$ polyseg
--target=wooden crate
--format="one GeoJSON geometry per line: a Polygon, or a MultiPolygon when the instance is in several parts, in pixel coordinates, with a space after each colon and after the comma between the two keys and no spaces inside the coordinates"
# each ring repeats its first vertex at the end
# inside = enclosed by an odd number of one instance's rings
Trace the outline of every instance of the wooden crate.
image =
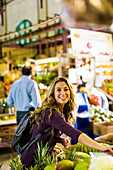
{"type": "MultiPolygon", "coordinates": [[[[8,147],[11,146],[11,143],[14,136],[14,134],[17,128],[16,120],[12,119],[13,120],[9,119],[11,120],[6,120],[0,121],[0,140],[1,138],[0,143],[0,148],[8,147]]],[[[13,114],[0,114],[0,119],[1,119],[5,116],[16,116],[16,113],[11,113],[13,114]]]]}
{"type": "Polygon", "coordinates": [[[6,126],[1,126],[0,129],[0,137],[6,136],[9,135],[7,136],[11,135],[14,135],[15,131],[17,127],[17,125],[10,125],[6,126]]]}
{"type": "Polygon", "coordinates": [[[0,138],[0,145],[2,142],[2,138],[0,138]]]}
{"type": "Polygon", "coordinates": [[[2,136],[2,142],[11,142],[13,139],[14,135],[9,135],[11,136],[7,135],[6,136],[2,136]]]}
{"type": "Polygon", "coordinates": [[[113,133],[113,122],[101,122],[94,124],[93,130],[94,134],[99,136],[111,133],[113,133]]]}
{"type": "Polygon", "coordinates": [[[15,123],[14,125],[10,125],[0,126],[0,137],[1,139],[0,148],[10,146],[11,143],[14,136],[14,134],[17,128],[17,126],[15,123]]]}

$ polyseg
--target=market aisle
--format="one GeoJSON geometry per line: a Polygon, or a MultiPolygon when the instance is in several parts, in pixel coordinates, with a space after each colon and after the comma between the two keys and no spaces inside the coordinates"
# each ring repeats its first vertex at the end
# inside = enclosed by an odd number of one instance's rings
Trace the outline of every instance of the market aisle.
{"type": "Polygon", "coordinates": [[[0,165],[3,161],[4,162],[2,166],[1,170],[10,170],[10,168],[8,164],[11,159],[10,160],[10,156],[11,154],[14,159],[17,155],[11,148],[0,148],[0,165]]]}

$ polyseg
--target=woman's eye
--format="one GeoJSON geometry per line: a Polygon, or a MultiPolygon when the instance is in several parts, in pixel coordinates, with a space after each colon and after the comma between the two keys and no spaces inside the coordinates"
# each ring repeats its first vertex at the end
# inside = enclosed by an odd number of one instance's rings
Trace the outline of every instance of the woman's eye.
{"type": "Polygon", "coordinates": [[[67,88],[65,89],[64,90],[64,91],[68,91],[70,89],[67,88]]]}
{"type": "Polygon", "coordinates": [[[63,90],[64,91],[68,91],[70,89],[66,88],[64,90],[59,88],[56,90],[59,91],[59,92],[63,90]]]}
{"type": "Polygon", "coordinates": [[[57,89],[57,91],[61,91],[61,89],[57,89]]]}

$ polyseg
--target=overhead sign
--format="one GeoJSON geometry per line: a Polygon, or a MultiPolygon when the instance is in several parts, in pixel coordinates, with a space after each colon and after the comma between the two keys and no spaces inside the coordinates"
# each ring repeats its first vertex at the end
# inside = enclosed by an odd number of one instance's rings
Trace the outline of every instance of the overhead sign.
{"type": "Polygon", "coordinates": [[[112,41],[112,34],[99,32],[91,31],[80,29],[70,29],[71,31],[71,40],[73,52],[76,53],[80,54],[81,52],[85,54],[90,53],[94,56],[96,57],[98,54],[102,53],[111,54],[112,52],[112,46],[113,48],[112,41]]]}

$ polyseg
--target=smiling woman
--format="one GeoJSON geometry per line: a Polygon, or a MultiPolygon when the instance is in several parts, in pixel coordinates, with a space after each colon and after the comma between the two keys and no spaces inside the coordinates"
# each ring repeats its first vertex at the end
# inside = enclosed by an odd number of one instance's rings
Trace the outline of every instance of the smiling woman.
{"type": "Polygon", "coordinates": [[[53,154],[53,150],[56,143],[60,143],[66,147],[69,145],[69,140],[65,138],[65,139],[60,136],[64,133],[65,134],[74,140],[79,142],[85,145],[102,151],[109,150],[113,153],[112,148],[113,146],[103,146],[94,141],[82,132],[74,128],[72,123],[75,123],[73,113],[74,110],[75,112],[76,105],[74,101],[75,97],[72,85],[69,82],[66,78],[62,77],[57,77],[59,78],[54,79],[52,83],[51,84],[46,97],[42,103],[42,105],[38,108],[37,109],[34,114],[35,114],[34,120],[32,121],[33,125],[33,129],[32,134],[30,141],[39,133],[45,129],[45,128],[52,127],[52,130],[48,133],[42,134],[42,136],[30,147],[25,149],[21,155],[21,160],[23,165],[24,164],[27,168],[35,164],[35,162],[34,158],[36,153],[35,151],[37,148],[37,141],[40,145],[42,141],[42,143],[44,147],[48,141],[48,147],[52,148],[51,149],[50,154],[52,158],[53,154]]]}

